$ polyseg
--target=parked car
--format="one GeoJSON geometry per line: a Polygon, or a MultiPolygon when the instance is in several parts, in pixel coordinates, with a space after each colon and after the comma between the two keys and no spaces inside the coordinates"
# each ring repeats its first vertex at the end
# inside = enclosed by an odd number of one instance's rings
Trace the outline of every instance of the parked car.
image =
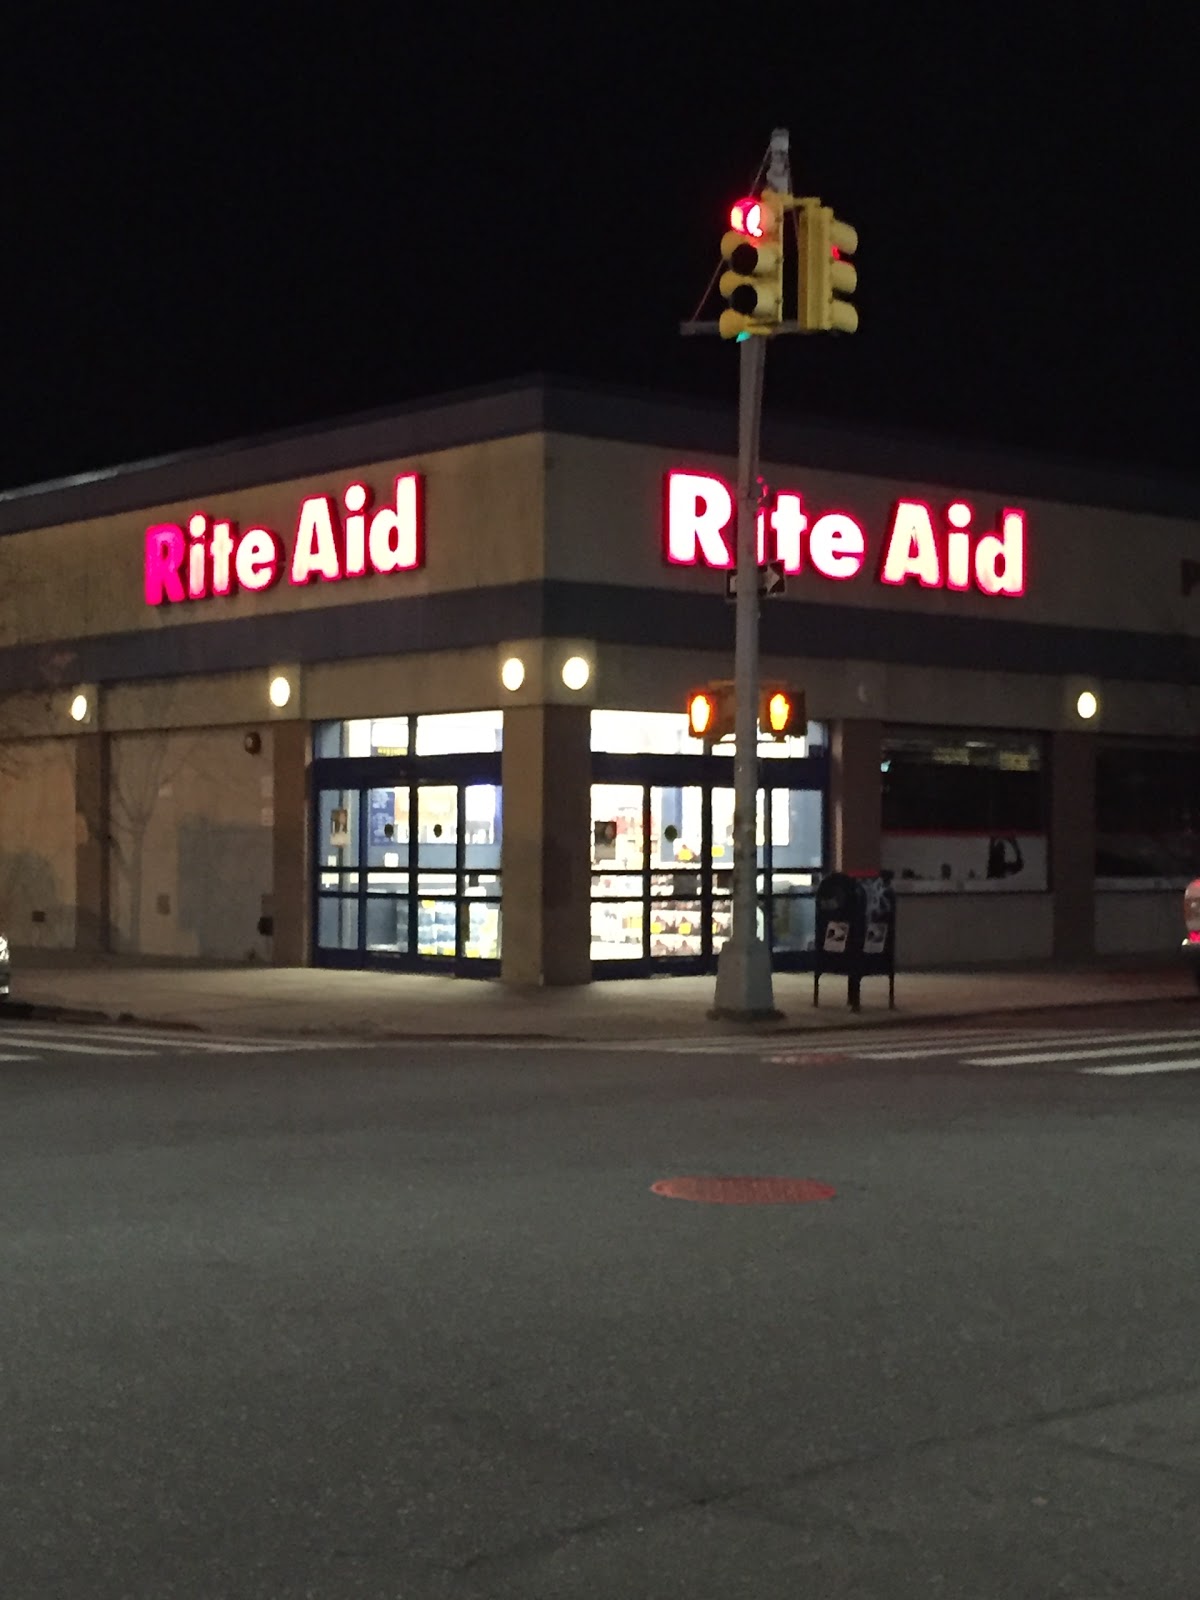
{"type": "Polygon", "coordinates": [[[0,1000],[7,999],[10,991],[10,958],[8,941],[4,935],[0,933],[0,1000]]]}
{"type": "Polygon", "coordinates": [[[1186,932],[1183,944],[1183,952],[1191,967],[1192,972],[1198,986],[1200,986],[1200,877],[1190,883],[1185,891],[1184,900],[1184,919],[1186,932]]]}

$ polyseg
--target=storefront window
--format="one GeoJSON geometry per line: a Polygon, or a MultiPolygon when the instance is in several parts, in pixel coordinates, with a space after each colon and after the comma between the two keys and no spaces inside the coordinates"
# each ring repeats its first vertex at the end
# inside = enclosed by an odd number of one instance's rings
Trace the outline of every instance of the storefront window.
{"type": "MultiPolygon", "coordinates": [[[[791,759],[802,758],[814,754],[823,747],[826,741],[825,724],[809,722],[807,726],[807,734],[802,737],[790,737],[781,740],[759,738],[757,751],[759,759],[791,759]]],[[[735,753],[735,740],[725,740],[712,746],[712,754],[732,757],[735,753]]]]}
{"type": "Polygon", "coordinates": [[[775,873],[806,868],[819,869],[823,858],[823,833],[822,822],[823,796],[820,790],[793,790],[773,789],[771,804],[772,865],[775,873]]]}
{"type": "MultiPolygon", "coordinates": [[[[711,797],[712,811],[712,835],[711,850],[714,866],[732,870],[734,849],[734,827],[735,793],[734,788],[713,788],[711,797]]],[[[765,827],[765,799],[763,789],[758,789],[757,794],[756,840],[758,848],[758,863],[760,868],[764,863],[765,827]]]]}
{"type": "Polygon", "coordinates": [[[405,755],[409,749],[409,716],[395,716],[386,718],[320,722],[314,725],[314,756],[319,759],[346,757],[358,758],[376,755],[405,755]]]}
{"type": "Polygon", "coordinates": [[[416,755],[421,756],[497,751],[502,748],[503,713],[498,710],[424,715],[416,718],[416,755]]]}
{"type": "Polygon", "coordinates": [[[497,710],[423,715],[415,718],[405,715],[378,718],[320,722],[314,725],[314,756],[319,759],[408,755],[413,748],[411,724],[416,723],[415,754],[422,756],[464,754],[499,751],[502,747],[503,713],[497,710]]]}
{"type": "Polygon", "coordinates": [[[644,906],[641,900],[592,899],[591,908],[591,959],[598,961],[640,959],[643,951],[644,906]]]}
{"type": "Polygon", "coordinates": [[[884,734],[882,758],[882,868],[894,875],[898,888],[912,892],[1045,891],[1047,887],[1046,791],[1041,741],[1036,735],[950,729],[893,729],[884,734]]]}
{"type": "Polygon", "coordinates": [[[593,710],[591,714],[591,747],[593,751],[614,753],[687,754],[703,754],[703,743],[691,736],[686,714],[609,710],[593,710]]]}
{"type": "Polygon", "coordinates": [[[644,846],[643,789],[642,785],[594,784],[591,791],[592,833],[591,865],[606,875],[641,869],[644,864],[644,846]]]}
{"type": "Polygon", "coordinates": [[[421,965],[429,958],[455,960],[458,972],[500,959],[502,799],[499,750],[500,712],[424,718],[361,719],[322,724],[316,729],[315,796],[316,941],[318,961],[334,965],[421,965]],[[363,782],[352,783],[357,761],[362,761],[363,782]]]}
{"type": "Polygon", "coordinates": [[[1135,741],[1104,741],[1096,751],[1096,803],[1097,833],[1095,870],[1098,880],[1164,879],[1181,882],[1200,874],[1200,760],[1195,749],[1159,746],[1135,741]]]}

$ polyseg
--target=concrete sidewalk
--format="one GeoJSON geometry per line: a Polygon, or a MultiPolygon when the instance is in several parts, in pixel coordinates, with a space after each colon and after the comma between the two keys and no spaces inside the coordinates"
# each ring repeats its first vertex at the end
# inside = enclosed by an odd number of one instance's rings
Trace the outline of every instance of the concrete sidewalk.
{"type": "Polygon", "coordinates": [[[820,1008],[813,1008],[811,974],[775,974],[775,996],[784,1018],[774,1023],[741,1025],[708,1020],[715,980],[709,976],[606,981],[574,989],[513,990],[498,983],[433,976],[295,968],[168,964],[132,958],[76,956],[73,952],[14,951],[13,991],[7,1014],[181,1026],[228,1034],[390,1037],[618,1039],[711,1037],[739,1033],[791,1033],[1048,1009],[1154,1002],[1192,1002],[1200,1022],[1200,999],[1191,976],[1175,959],[1106,961],[1083,967],[1035,966],[901,973],[896,978],[896,1010],[888,1011],[886,979],[864,979],[860,1013],[848,1010],[845,979],[823,978],[820,1008]]]}

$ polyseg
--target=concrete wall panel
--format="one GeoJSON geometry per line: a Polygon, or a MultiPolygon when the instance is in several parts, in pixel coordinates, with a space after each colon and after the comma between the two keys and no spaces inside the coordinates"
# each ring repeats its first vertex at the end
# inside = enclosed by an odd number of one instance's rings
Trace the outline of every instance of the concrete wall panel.
{"type": "Polygon", "coordinates": [[[1053,902],[1051,894],[966,894],[916,895],[899,893],[897,908],[897,967],[910,970],[943,965],[962,966],[1005,960],[1044,960],[1051,956],[1053,940],[1053,902]]]}
{"type": "Polygon", "coordinates": [[[1182,889],[1140,890],[1098,891],[1095,898],[1095,947],[1098,954],[1113,955],[1138,953],[1172,955],[1178,951],[1184,937],[1182,889]]]}
{"type": "Polygon", "coordinates": [[[64,739],[17,742],[0,745],[0,929],[15,946],[68,948],[74,945],[76,918],[76,866],[75,761],[73,741],[64,739]]]}
{"type": "Polygon", "coordinates": [[[119,735],[112,741],[110,810],[113,841],[111,887],[116,948],[148,955],[228,960],[271,959],[271,945],[256,930],[272,890],[273,778],[271,733],[264,727],[260,752],[252,756],[244,750],[241,730],[207,730],[119,735]]]}

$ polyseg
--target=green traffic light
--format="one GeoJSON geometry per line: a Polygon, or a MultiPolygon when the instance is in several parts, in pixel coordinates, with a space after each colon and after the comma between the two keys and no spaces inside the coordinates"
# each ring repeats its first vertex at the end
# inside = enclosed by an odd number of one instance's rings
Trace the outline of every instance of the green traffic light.
{"type": "Polygon", "coordinates": [[[753,336],[748,331],[744,331],[737,334],[735,338],[735,342],[739,343],[747,340],[753,336]]]}

